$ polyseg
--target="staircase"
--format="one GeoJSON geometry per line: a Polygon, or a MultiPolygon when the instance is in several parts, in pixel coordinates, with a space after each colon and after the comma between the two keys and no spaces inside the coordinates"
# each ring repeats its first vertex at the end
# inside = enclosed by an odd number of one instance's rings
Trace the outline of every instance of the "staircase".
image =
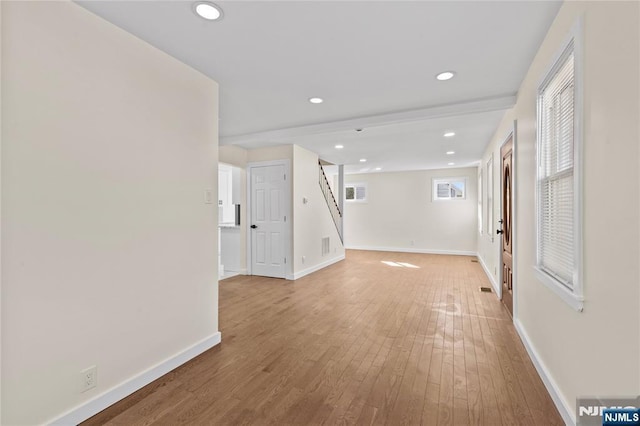
{"type": "Polygon", "coordinates": [[[318,162],[319,174],[319,184],[336,227],[341,242],[343,242],[343,229],[342,212],[341,212],[337,201],[332,191],[325,173],[321,161],[318,162]]]}

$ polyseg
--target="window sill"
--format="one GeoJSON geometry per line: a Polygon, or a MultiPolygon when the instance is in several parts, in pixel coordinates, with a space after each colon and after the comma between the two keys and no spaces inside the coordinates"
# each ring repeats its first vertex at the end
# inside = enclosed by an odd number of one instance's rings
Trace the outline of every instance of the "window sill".
{"type": "Polygon", "coordinates": [[[584,307],[584,298],[575,294],[569,290],[557,280],[552,277],[541,269],[534,267],[534,270],[539,281],[540,281],[562,299],[566,303],[578,312],[582,312],[584,307]]]}

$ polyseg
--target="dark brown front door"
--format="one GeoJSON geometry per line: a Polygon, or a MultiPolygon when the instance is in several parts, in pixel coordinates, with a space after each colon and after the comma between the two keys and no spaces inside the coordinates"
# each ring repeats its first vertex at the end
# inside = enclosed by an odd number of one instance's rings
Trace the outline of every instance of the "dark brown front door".
{"type": "Polygon", "coordinates": [[[513,168],[513,135],[511,135],[504,144],[501,149],[501,191],[502,197],[501,204],[502,216],[500,221],[503,228],[497,232],[502,234],[502,252],[501,256],[502,270],[502,300],[511,315],[513,315],[513,289],[512,268],[513,262],[512,249],[513,243],[512,236],[513,232],[512,227],[513,199],[512,200],[513,168]]]}

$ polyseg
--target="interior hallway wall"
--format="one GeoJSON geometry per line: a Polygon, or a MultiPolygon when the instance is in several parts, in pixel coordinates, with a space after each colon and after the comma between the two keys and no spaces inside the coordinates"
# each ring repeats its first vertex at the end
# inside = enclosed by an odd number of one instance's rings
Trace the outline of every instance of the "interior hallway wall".
{"type": "MultiPolygon", "coordinates": [[[[636,2],[584,2],[570,1],[563,4],[520,87],[516,106],[505,116],[484,156],[483,163],[493,153],[496,180],[500,177],[499,148],[516,119],[517,123],[516,146],[516,246],[517,256],[515,281],[517,310],[515,323],[537,362],[568,423],[575,423],[575,403],[578,396],[637,396],[640,392],[640,255],[640,204],[638,195],[640,184],[640,130],[637,123],[640,112],[640,4],[636,2]],[[538,86],[579,16],[583,19],[584,52],[583,183],[583,264],[584,312],[578,312],[536,278],[536,217],[535,213],[536,163],[536,99],[538,86]]],[[[499,238],[492,243],[481,235],[478,250],[490,269],[499,267],[499,238]]]]}
{"type": "MultiPolygon", "coordinates": [[[[218,323],[217,250],[217,204],[205,204],[205,190],[217,194],[218,87],[214,81],[71,2],[2,2],[2,298],[2,402],[2,425],[29,425],[46,423],[66,413],[92,414],[89,402],[101,395],[132,392],[137,385],[172,363],[181,362],[219,342],[218,323]],[[97,365],[97,387],[80,393],[81,370],[97,365]]],[[[67,424],[83,419],[66,417],[67,424]]]]}
{"type": "Polygon", "coordinates": [[[476,235],[477,227],[477,167],[417,171],[357,174],[345,175],[345,184],[365,184],[367,188],[367,202],[345,202],[345,243],[348,248],[394,251],[475,255],[477,247],[476,235]],[[466,198],[459,200],[432,200],[433,178],[466,178],[466,198]]]}

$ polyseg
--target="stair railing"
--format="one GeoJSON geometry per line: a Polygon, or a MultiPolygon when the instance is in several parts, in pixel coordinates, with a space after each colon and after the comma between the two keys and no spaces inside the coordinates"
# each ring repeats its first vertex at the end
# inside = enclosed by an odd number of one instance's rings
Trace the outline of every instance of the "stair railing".
{"type": "Polygon", "coordinates": [[[340,238],[343,242],[342,217],[342,213],[331,188],[329,182],[325,173],[321,162],[319,160],[318,164],[319,168],[319,182],[321,190],[324,196],[332,217],[340,238]]]}

